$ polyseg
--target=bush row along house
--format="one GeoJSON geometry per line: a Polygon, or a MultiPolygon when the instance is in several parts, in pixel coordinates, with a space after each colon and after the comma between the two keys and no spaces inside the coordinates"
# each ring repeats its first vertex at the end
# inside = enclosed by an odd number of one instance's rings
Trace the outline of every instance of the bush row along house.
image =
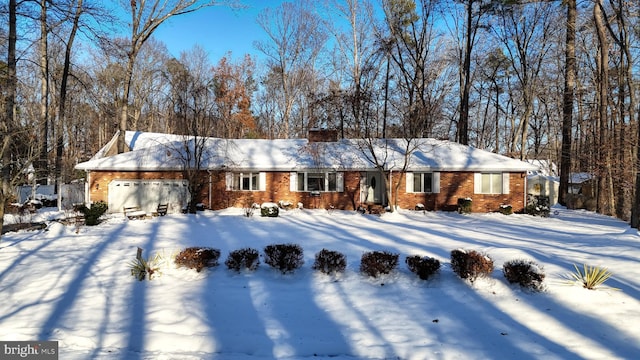
{"type": "MultiPolygon", "coordinates": [[[[206,185],[193,199],[207,208],[215,210],[231,207],[246,207],[256,203],[272,202],[308,208],[332,208],[349,210],[394,205],[406,209],[415,209],[419,204],[427,210],[455,210],[459,198],[471,198],[473,212],[496,212],[501,205],[511,205],[514,211],[522,211],[526,203],[526,173],[536,167],[524,162],[461,144],[431,139],[356,139],[337,139],[337,132],[329,130],[309,131],[309,139],[232,139],[204,138],[198,170],[206,185]],[[391,192],[385,191],[385,183],[389,184],[391,192]]],[[[197,138],[178,135],[126,131],[127,153],[115,154],[117,135],[90,160],[77,165],[76,169],[86,171],[86,202],[106,201],[110,212],[121,212],[125,206],[139,206],[151,212],[160,204],[169,203],[169,212],[179,212],[189,199],[188,180],[184,170],[195,165],[192,161],[188,167],[187,155],[197,153],[197,138]]]]}

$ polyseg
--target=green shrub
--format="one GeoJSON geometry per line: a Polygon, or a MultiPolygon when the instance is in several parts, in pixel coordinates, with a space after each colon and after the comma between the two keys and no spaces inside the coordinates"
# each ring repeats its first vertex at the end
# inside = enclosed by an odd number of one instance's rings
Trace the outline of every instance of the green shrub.
{"type": "Polygon", "coordinates": [[[303,250],[298,244],[273,244],[267,246],[264,248],[265,258],[265,263],[273,268],[277,269],[283,273],[292,272],[304,264],[303,250]]]}
{"type": "Polygon", "coordinates": [[[346,264],[347,264],[345,255],[339,252],[335,251],[331,251],[326,249],[322,249],[322,250],[315,254],[315,261],[312,268],[321,272],[327,274],[342,272],[346,269],[346,264]]]}
{"type": "Polygon", "coordinates": [[[108,205],[103,201],[99,201],[92,204],[90,208],[89,208],[84,205],[81,206],[77,209],[84,214],[85,218],[85,225],[89,226],[93,226],[99,224],[99,219],[108,209],[108,205]]]}
{"type": "MultiPolygon", "coordinates": [[[[570,273],[569,278],[573,280],[571,282],[581,284],[585,288],[592,290],[594,290],[603,285],[613,274],[606,268],[601,267],[597,266],[589,266],[583,263],[583,269],[578,268],[578,266],[574,264],[575,271],[574,273],[570,273]]],[[[611,288],[617,290],[619,289],[611,288]]]]}
{"type": "Polygon", "coordinates": [[[501,214],[505,215],[509,215],[513,214],[513,209],[511,205],[501,205],[498,210],[501,214]]]}
{"type": "Polygon", "coordinates": [[[433,275],[439,271],[440,265],[439,260],[427,256],[423,257],[417,255],[413,256],[406,256],[405,262],[409,270],[413,273],[419,276],[419,279],[426,280],[433,275]]]}
{"type": "Polygon", "coordinates": [[[231,252],[225,262],[225,264],[229,270],[234,270],[238,272],[244,269],[252,271],[256,270],[258,267],[260,262],[259,259],[259,254],[257,250],[252,248],[242,248],[244,249],[235,250],[231,252]]]}
{"type": "Polygon", "coordinates": [[[527,199],[527,205],[525,209],[526,214],[532,215],[534,216],[549,217],[550,212],[550,208],[549,204],[550,204],[549,196],[537,195],[533,196],[529,195],[527,199]]]}
{"type": "Polygon", "coordinates": [[[542,284],[545,277],[542,267],[530,260],[524,260],[518,259],[506,262],[503,266],[503,273],[506,279],[511,283],[517,283],[522,287],[537,291],[542,290],[543,284],[542,284]]]}
{"type": "Polygon", "coordinates": [[[194,269],[199,272],[206,267],[214,267],[218,265],[218,261],[220,254],[220,250],[207,247],[188,247],[175,256],[175,262],[178,267],[185,267],[194,269]]]}
{"type": "Polygon", "coordinates": [[[399,255],[385,251],[373,251],[371,252],[367,252],[362,255],[360,267],[360,272],[361,272],[371,277],[377,277],[383,274],[388,274],[397,267],[399,255]]]}
{"type": "Polygon", "coordinates": [[[262,218],[263,217],[278,217],[279,213],[279,208],[277,204],[273,203],[263,203],[260,209],[262,218]]]}
{"type": "Polygon", "coordinates": [[[494,264],[492,259],[488,256],[473,250],[456,249],[451,252],[451,266],[453,271],[462,279],[469,279],[472,283],[478,277],[490,276],[494,269],[494,264]]]}
{"type": "Polygon", "coordinates": [[[470,214],[472,211],[472,199],[470,198],[458,198],[457,202],[458,208],[458,212],[461,214],[470,214]]]}

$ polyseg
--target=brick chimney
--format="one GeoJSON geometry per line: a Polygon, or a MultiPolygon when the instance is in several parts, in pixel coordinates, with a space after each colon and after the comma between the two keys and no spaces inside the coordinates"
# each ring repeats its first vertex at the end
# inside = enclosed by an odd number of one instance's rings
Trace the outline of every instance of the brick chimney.
{"type": "Polygon", "coordinates": [[[308,139],[310,143],[317,142],[336,142],[338,139],[338,131],[334,129],[333,130],[327,129],[310,129],[308,132],[308,139]]]}

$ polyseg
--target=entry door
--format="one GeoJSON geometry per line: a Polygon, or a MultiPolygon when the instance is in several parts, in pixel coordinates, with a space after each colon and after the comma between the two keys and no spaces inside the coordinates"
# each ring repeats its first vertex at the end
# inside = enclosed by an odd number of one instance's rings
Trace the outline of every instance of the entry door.
{"type": "Polygon", "coordinates": [[[361,188],[362,192],[361,196],[363,200],[362,203],[375,204],[382,204],[384,188],[384,184],[383,183],[379,172],[365,172],[364,175],[363,183],[361,188]]]}

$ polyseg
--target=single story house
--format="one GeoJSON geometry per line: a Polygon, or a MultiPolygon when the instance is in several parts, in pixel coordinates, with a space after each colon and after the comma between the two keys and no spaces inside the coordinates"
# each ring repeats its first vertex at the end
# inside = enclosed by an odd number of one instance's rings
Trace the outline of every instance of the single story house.
{"type": "MultiPolygon", "coordinates": [[[[231,139],[205,138],[200,164],[201,176],[206,177],[207,185],[194,199],[208,209],[250,206],[254,203],[274,202],[307,208],[330,208],[354,210],[360,207],[395,205],[407,209],[422,207],[427,210],[456,210],[458,198],[471,198],[473,212],[495,212],[503,205],[511,205],[514,211],[522,211],[526,204],[527,172],[536,168],[531,164],[461,144],[433,139],[412,139],[409,143],[404,139],[337,139],[337,132],[329,130],[309,131],[309,139],[231,139]],[[383,189],[386,181],[393,191],[389,194],[383,189]]],[[[117,135],[88,161],[76,165],[76,169],[86,171],[86,202],[106,201],[110,212],[121,212],[123,207],[136,205],[152,212],[159,203],[169,203],[169,212],[179,212],[189,200],[188,183],[183,173],[189,153],[193,154],[197,141],[192,137],[167,134],[127,131],[125,135],[128,151],[120,154],[115,152],[117,135]]]]}

